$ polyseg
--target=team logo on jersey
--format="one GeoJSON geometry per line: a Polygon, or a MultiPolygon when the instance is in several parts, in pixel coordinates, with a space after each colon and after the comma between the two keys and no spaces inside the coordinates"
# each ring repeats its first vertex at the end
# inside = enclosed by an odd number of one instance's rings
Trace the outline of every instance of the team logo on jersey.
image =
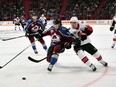
{"type": "Polygon", "coordinates": [[[32,28],[33,33],[34,32],[37,32],[38,30],[38,26],[36,26],[32,28]]]}
{"type": "Polygon", "coordinates": [[[60,36],[56,34],[55,33],[52,37],[52,42],[60,42],[60,36]]]}

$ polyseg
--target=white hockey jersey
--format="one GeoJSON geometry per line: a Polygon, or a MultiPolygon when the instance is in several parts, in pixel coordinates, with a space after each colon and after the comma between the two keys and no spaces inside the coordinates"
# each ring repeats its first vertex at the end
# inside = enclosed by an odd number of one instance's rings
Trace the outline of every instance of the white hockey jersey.
{"type": "Polygon", "coordinates": [[[113,18],[113,22],[114,20],[116,23],[116,16],[114,16],[113,18]]]}
{"type": "Polygon", "coordinates": [[[40,21],[41,20],[43,24],[45,24],[47,19],[45,18],[47,17],[40,17],[40,21]]]}
{"type": "Polygon", "coordinates": [[[13,20],[14,24],[20,24],[20,19],[18,18],[16,18],[13,20]]]}
{"type": "MultiPolygon", "coordinates": [[[[76,29],[75,29],[71,27],[69,30],[69,32],[75,36],[76,38],[80,38],[79,33],[83,33],[81,32],[84,31],[87,26],[85,23],[83,23],[79,22],[76,29]]],[[[81,41],[81,45],[83,45],[91,42],[91,41],[88,35],[87,38],[87,39],[83,41],[81,41]]]]}

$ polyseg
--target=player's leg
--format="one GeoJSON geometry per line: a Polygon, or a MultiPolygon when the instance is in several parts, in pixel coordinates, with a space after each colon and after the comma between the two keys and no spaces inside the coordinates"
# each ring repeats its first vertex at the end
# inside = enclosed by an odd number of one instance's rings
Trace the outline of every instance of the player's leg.
{"type": "Polygon", "coordinates": [[[17,24],[15,24],[15,29],[16,31],[17,24]]]}
{"type": "Polygon", "coordinates": [[[21,24],[18,24],[19,30],[21,30],[20,25],[21,24]]]}
{"type": "Polygon", "coordinates": [[[83,50],[80,49],[82,48],[78,48],[74,47],[74,49],[76,53],[79,57],[83,63],[90,67],[93,71],[96,71],[97,68],[93,65],[85,54],[83,50]]]}
{"type": "Polygon", "coordinates": [[[108,64],[108,63],[104,61],[102,57],[96,48],[90,43],[83,45],[82,48],[84,50],[90,54],[98,60],[96,61],[99,61],[102,65],[107,66],[108,64]]]}
{"type": "Polygon", "coordinates": [[[43,41],[43,37],[42,39],[39,35],[35,35],[35,38],[39,40],[38,41],[42,44],[44,50],[47,51],[47,44],[46,46],[44,39],[43,41]]]}
{"type": "Polygon", "coordinates": [[[113,43],[111,47],[112,48],[114,48],[116,43],[116,31],[115,29],[114,34],[113,43]]]}
{"type": "Polygon", "coordinates": [[[53,53],[51,57],[50,63],[47,69],[48,71],[52,71],[53,66],[55,65],[58,59],[59,55],[59,53],[61,53],[65,51],[62,49],[65,49],[61,47],[63,46],[58,45],[53,48],[53,53]]]}
{"type": "Polygon", "coordinates": [[[33,41],[35,41],[34,37],[28,37],[30,42],[32,43],[32,49],[33,49],[35,54],[38,54],[38,52],[36,48],[35,42],[33,41]]]}
{"type": "Polygon", "coordinates": [[[48,49],[47,54],[47,62],[49,62],[50,64],[51,58],[51,57],[53,53],[54,46],[50,46],[48,49]]]}

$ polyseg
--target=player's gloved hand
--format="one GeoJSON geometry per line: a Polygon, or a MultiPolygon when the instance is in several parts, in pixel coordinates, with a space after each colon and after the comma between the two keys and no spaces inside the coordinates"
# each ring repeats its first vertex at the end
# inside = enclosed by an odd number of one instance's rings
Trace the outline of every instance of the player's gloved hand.
{"type": "Polygon", "coordinates": [[[43,37],[44,35],[42,32],[41,34],[39,33],[34,36],[38,38],[39,38],[39,39],[43,37]]]}
{"type": "Polygon", "coordinates": [[[81,40],[83,41],[87,39],[87,37],[86,33],[81,33],[81,40]]]}
{"type": "Polygon", "coordinates": [[[81,43],[81,41],[77,38],[76,37],[74,44],[75,47],[78,48],[80,47],[81,43]]]}
{"type": "Polygon", "coordinates": [[[112,25],[110,28],[110,31],[113,31],[114,29],[114,27],[112,25]]]}
{"type": "Polygon", "coordinates": [[[30,34],[26,32],[25,35],[27,37],[31,36],[30,35],[30,34]]]}
{"type": "Polygon", "coordinates": [[[64,45],[66,49],[70,49],[72,44],[71,42],[65,42],[64,45]]]}

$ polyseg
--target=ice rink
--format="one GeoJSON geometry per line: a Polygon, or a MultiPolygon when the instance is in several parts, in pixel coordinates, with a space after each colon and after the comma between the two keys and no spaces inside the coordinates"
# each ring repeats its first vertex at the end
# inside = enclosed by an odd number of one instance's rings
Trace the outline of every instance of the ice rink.
{"type": "MultiPolygon", "coordinates": [[[[28,60],[28,56],[32,56],[36,59],[40,59],[46,57],[46,53],[39,42],[35,42],[39,53],[38,54],[34,54],[32,48],[30,47],[5,67],[1,69],[0,70],[0,87],[116,87],[116,46],[113,50],[111,47],[112,43],[113,32],[109,31],[109,29],[110,25],[90,25],[93,27],[94,31],[92,35],[90,36],[91,40],[94,45],[99,51],[103,57],[104,60],[108,62],[109,66],[110,67],[105,67],[100,64],[97,60],[87,53],[86,54],[89,58],[92,63],[94,63],[97,68],[96,72],[91,71],[91,69],[87,66],[81,62],[81,61],[75,53],[74,54],[73,48],[69,50],[66,50],[62,55],[61,53],[57,63],[54,67],[52,72],[47,72],[47,68],[49,64],[45,60],[39,63],[34,63],[28,60]],[[27,80],[22,80],[23,77],[27,78],[25,79],[27,80]]],[[[6,41],[4,41],[0,40],[0,66],[4,65],[7,62],[20,52],[29,45],[30,45],[30,43],[26,37],[22,37],[22,38],[6,41]]],[[[17,36],[24,35],[24,32],[22,31],[17,30],[17,31],[14,30],[14,26],[0,26],[0,37],[3,38],[7,38],[17,36]]],[[[49,46],[50,41],[50,37],[44,37],[45,40],[48,46],[49,46]]],[[[70,26],[66,25],[64,26],[68,27],[70,26]]]]}

